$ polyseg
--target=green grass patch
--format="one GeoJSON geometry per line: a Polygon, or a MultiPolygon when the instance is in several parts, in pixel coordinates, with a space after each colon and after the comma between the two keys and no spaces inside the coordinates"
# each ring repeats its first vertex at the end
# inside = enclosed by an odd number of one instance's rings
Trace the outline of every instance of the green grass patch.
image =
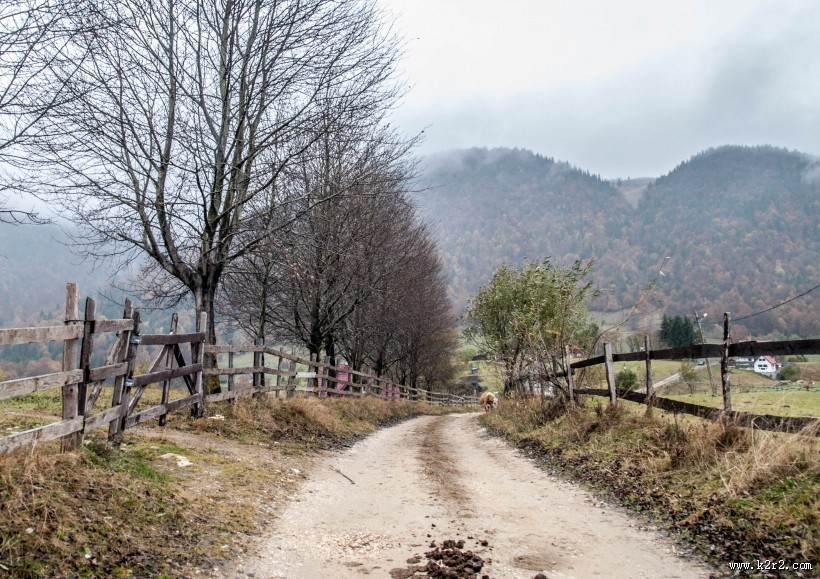
{"type": "MultiPolygon", "coordinates": [[[[788,391],[744,392],[731,392],[732,410],[757,414],[769,414],[783,416],[793,416],[797,417],[808,416],[820,417],[820,391],[788,391]]],[[[714,397],[706,393],[698,393],[694,395],[664,395],[669,398],[700,405],[719,408],[723,408],[723,401],[721,396],[714,397]]]]}
{"type": "MultiPolygon", "coordinates": [[[[146,462],[145,455],[138,452],[132,452],[127,448],[124,452],[120,450],[115,450],[106,442],[95,440],[84,446],[85,458],[89,463],[102,469],[119,472],[161,485],[170,481],[169,475],[158,471],[146,462]]],[[[180,449],[176,452],[184,452],[180,449]]]]}
{"type": "Polygon", "coordinates": [[[0,401],[0,416],[4,412],[8,411],[15,412],[33,412],[57,416],[61,416],[62,406],[62,396],[60,388],[56,388],[7,399],[0,401]]]}

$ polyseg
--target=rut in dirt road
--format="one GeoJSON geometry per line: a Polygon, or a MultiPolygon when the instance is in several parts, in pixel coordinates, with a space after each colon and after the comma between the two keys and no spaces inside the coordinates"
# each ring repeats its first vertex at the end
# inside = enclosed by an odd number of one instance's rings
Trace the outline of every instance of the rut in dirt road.
{"type": "Polygon", "coordinates": [[[232,576],[301,579],[378,577],[392,579],[429,576],[452,577],[532,578],[540,572],[553,579],[576,577],[709,577],[710,570],[701,564],[677,557],[674,545],[616,510],[601,505],[592,495],[572,484],[556,479],[498,439],[487,435],[474,414],[418,418],[376,433],[343,453],[330,454],[319,464],[258,547],[258,554],[239,561],[232,576]]]}

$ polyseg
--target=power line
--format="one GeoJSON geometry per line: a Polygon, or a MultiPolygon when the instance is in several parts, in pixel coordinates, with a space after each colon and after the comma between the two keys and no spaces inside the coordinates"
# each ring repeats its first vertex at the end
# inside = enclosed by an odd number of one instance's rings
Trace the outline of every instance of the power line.
{"type": "Polygon", "coordinates": [[[775,309],[793,301],[808,294],[817,289],[820,288],[820,284],[812,288],[803,293],[788,299],[776,305],[755,313],[749,315],[734,319],[733,321],[735,322],[750,318],[758,315],[775,309]]]}

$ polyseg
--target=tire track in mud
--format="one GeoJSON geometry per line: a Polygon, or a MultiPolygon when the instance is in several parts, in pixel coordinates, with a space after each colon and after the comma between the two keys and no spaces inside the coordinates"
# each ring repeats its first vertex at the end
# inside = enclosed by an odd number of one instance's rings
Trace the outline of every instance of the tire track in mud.
{"type": "Polygon", "coordinates": [[[443,432],[450,418],[442,416],[434,419],[428,427],[424,429],[416,456],[422,465],[423,472],[430,484],[433,493],[448,501],[455,503],[459,512],[463,515],[465,510],[472,512],[470,494],[462,482],[464,475],[459,469],[451,451],[447,447],[447,440],[443,432]]]}

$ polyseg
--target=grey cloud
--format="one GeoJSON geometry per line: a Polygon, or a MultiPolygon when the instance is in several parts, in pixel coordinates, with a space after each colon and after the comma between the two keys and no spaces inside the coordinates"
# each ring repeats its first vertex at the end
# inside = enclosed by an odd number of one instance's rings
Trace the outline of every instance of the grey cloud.
{"type": "Polygon", "coordinates": [[[761,24],[753,21],[747,29],[736,30],[732,40],[716,44],[709,53],[685,51],[663,61],[646,62],[640,69],[584,85],[558,89],[554,87],[536,94],[522,93],[505,100],[493,100],[477,95],[468,102],[439,102],[432,108],[400,111],[400,123],[420,126],[430,125],[423,153],[459,147],[492,146],[525,147],[609,178],[620,177],[659,176],[703,149],[724,144],[771,145],[820,154],[820,37],[814,29],[820,20],[820,3],[809,3],[779,30],[750,28],[761,24]]]}

